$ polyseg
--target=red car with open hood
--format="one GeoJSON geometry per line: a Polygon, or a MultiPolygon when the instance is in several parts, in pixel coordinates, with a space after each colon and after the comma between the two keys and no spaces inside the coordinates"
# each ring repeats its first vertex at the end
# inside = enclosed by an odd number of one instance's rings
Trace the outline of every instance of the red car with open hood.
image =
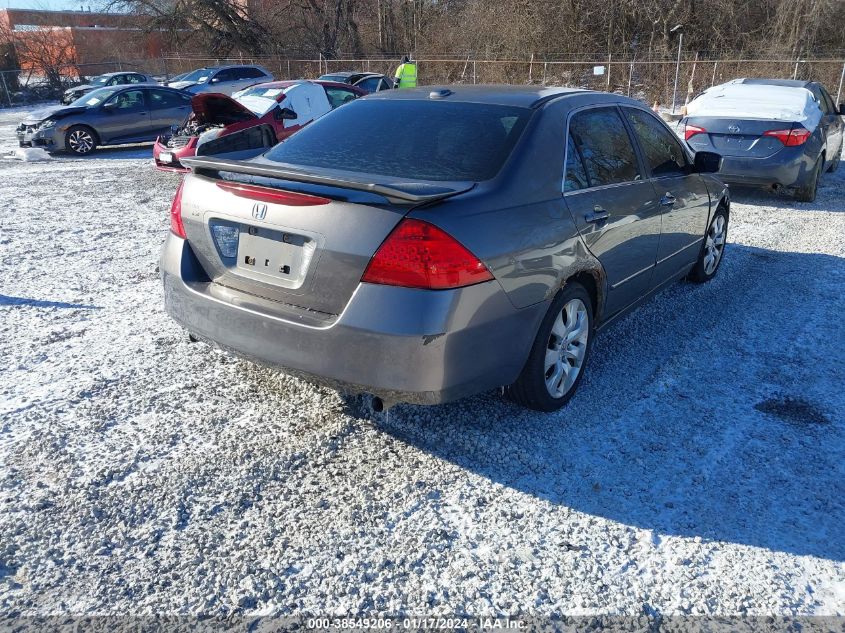
{"type": "Polygon", "coordinates": [[[270,145],[280,142],[309,123],[337,107],[366,94],[364,90],[342,83],[326,81],[295,80],[263,83],[248,88],[229,96],[216,93],[199,93],[191,99],[192,112],[182,126],[174,129],[170,133],[157,138],[152,151],[156,168],[169,171],[186,171],[179,159],[196,155],[198,147],[218,138],[253,127],[260,128],[273,136],[270,145]]]}

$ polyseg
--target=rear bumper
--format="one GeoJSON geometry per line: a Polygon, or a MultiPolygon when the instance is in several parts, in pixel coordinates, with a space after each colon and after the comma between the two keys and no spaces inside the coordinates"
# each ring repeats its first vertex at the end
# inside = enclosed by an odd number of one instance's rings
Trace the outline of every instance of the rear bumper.
{"type": "Polygon", "coordinates": [[[768,158],[748,158],[732,156],[724,156],[718,176],[721,180],[733,184],[770,187],[775,185],[790,188],[804,185],[810,177],[815,163],[804,151],[804,148],[787,148],[768,158]]]}
{"type": "Polygon", "coordinates": [[[251,297],[209,281],[186,241],[169,233],[160,261],[167,313],[189,331],[239,356],[350,391],[376,394],[388,402],[438,404],[514,382],[521,371],[548,303],[542,303],[523,309],[514,308],[496,280],[456,290],[431,291],[366,284],[360,284],[341,315],[317,318],[300,309],[251,297]]]}

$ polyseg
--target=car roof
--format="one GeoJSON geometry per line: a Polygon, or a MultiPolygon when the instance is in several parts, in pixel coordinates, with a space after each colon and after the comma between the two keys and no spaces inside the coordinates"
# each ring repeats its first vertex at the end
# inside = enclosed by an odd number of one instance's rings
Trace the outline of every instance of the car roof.
{"type": "Polygon", "coordinates": [[[115,76],[125,74],[138,74],[146,76],[147,74],[139,71],[129,70],[127,71],[118,71],[114,72],[104,73],[98,76],[115,76]]]}
{"type": "MultiPolygon", "coordinates": [[[[411,100],[430,99],[432,94],[449,91],[447,96],[438,97],[443,100],[514,106],[527,108],[536,107],[550,100],[569,95],[582,94],[590,91],[577,88],[535,86],[496,85],[437,85],[409,89],[380,91],[367,96],[368,100],[389,98],[396,99],[407,99],[411,100]]],[[[622,100],[628,100],[624,97],[618,97],[622,100]]]]}
{"type": "Polygon", "coordinates": [[[786,87],[805,88],[817,82],[806,80],[771,79],[763,78],[743,78],[738,83],[753,85],[768,85],[786,87]]]}

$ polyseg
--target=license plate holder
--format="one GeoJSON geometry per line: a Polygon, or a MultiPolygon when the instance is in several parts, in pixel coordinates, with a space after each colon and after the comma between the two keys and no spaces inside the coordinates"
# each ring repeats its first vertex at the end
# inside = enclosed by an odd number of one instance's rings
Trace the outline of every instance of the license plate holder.
{"type": "Polygon", "coordinates": [[[267,228],[241,224],[240,229],[236,268],[249,276],[260,276],[295,284],[300,283],[303,270],[303,259],[311,239],[304,236],[267,228]]]}
{"type": "Polygon", "coordinates": [[[162,152],[159,156],[159,161],[165,163],[173,163],[174,161],[174,157],[172,153],[170,152],[162,152]]]}

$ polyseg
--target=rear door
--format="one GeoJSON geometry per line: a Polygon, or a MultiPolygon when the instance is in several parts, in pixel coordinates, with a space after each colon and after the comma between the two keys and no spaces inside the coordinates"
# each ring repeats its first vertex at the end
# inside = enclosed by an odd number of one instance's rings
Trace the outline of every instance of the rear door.
{"type": "Polygon", "coordinates": [[[661,225],[661,210],[657,203],[651,183],[646,180],[631,139],[618,109],[614,106],[600,106],[577,111],[570,119],[565,163],[564,199],[587,246],[603,266],[607,280],[606,316],[611,316],[650,291],[659,244],[661,225]]]}
{"type": "Polygon", "coordinates": [[[179,125],[184,122],[191,110],[191,98],[175,91],[151,88],[147,90],[147,96],[149,101],[151,122],[154,134],[158,135],[168,132],[172,125],[179,125]]]}
{"type": "Polygon", "coordinates": [[[832,99],[825,89],[819,84],[813,84],[814,88],[812,91],[814,95],[819,101],[823,113],[820,125],[825,136],[826,140],[827,153],[826,156],[828,163],[836,159],[840,154],[842,149],[843,135],[843,122],[832,99]]]}
{"type": "Polygon", "coordinates": [[[625,106],[622,110],[638,144],[654,190],[656,199],[661,211],[661,234],[654,277],[654,286],[670,278],[683,268],[696,260],[709,218],[710,198],[706,185],[700,175],[691,171],[691,164],[677,137],[652,113],[643,109],[625,106]]]}

